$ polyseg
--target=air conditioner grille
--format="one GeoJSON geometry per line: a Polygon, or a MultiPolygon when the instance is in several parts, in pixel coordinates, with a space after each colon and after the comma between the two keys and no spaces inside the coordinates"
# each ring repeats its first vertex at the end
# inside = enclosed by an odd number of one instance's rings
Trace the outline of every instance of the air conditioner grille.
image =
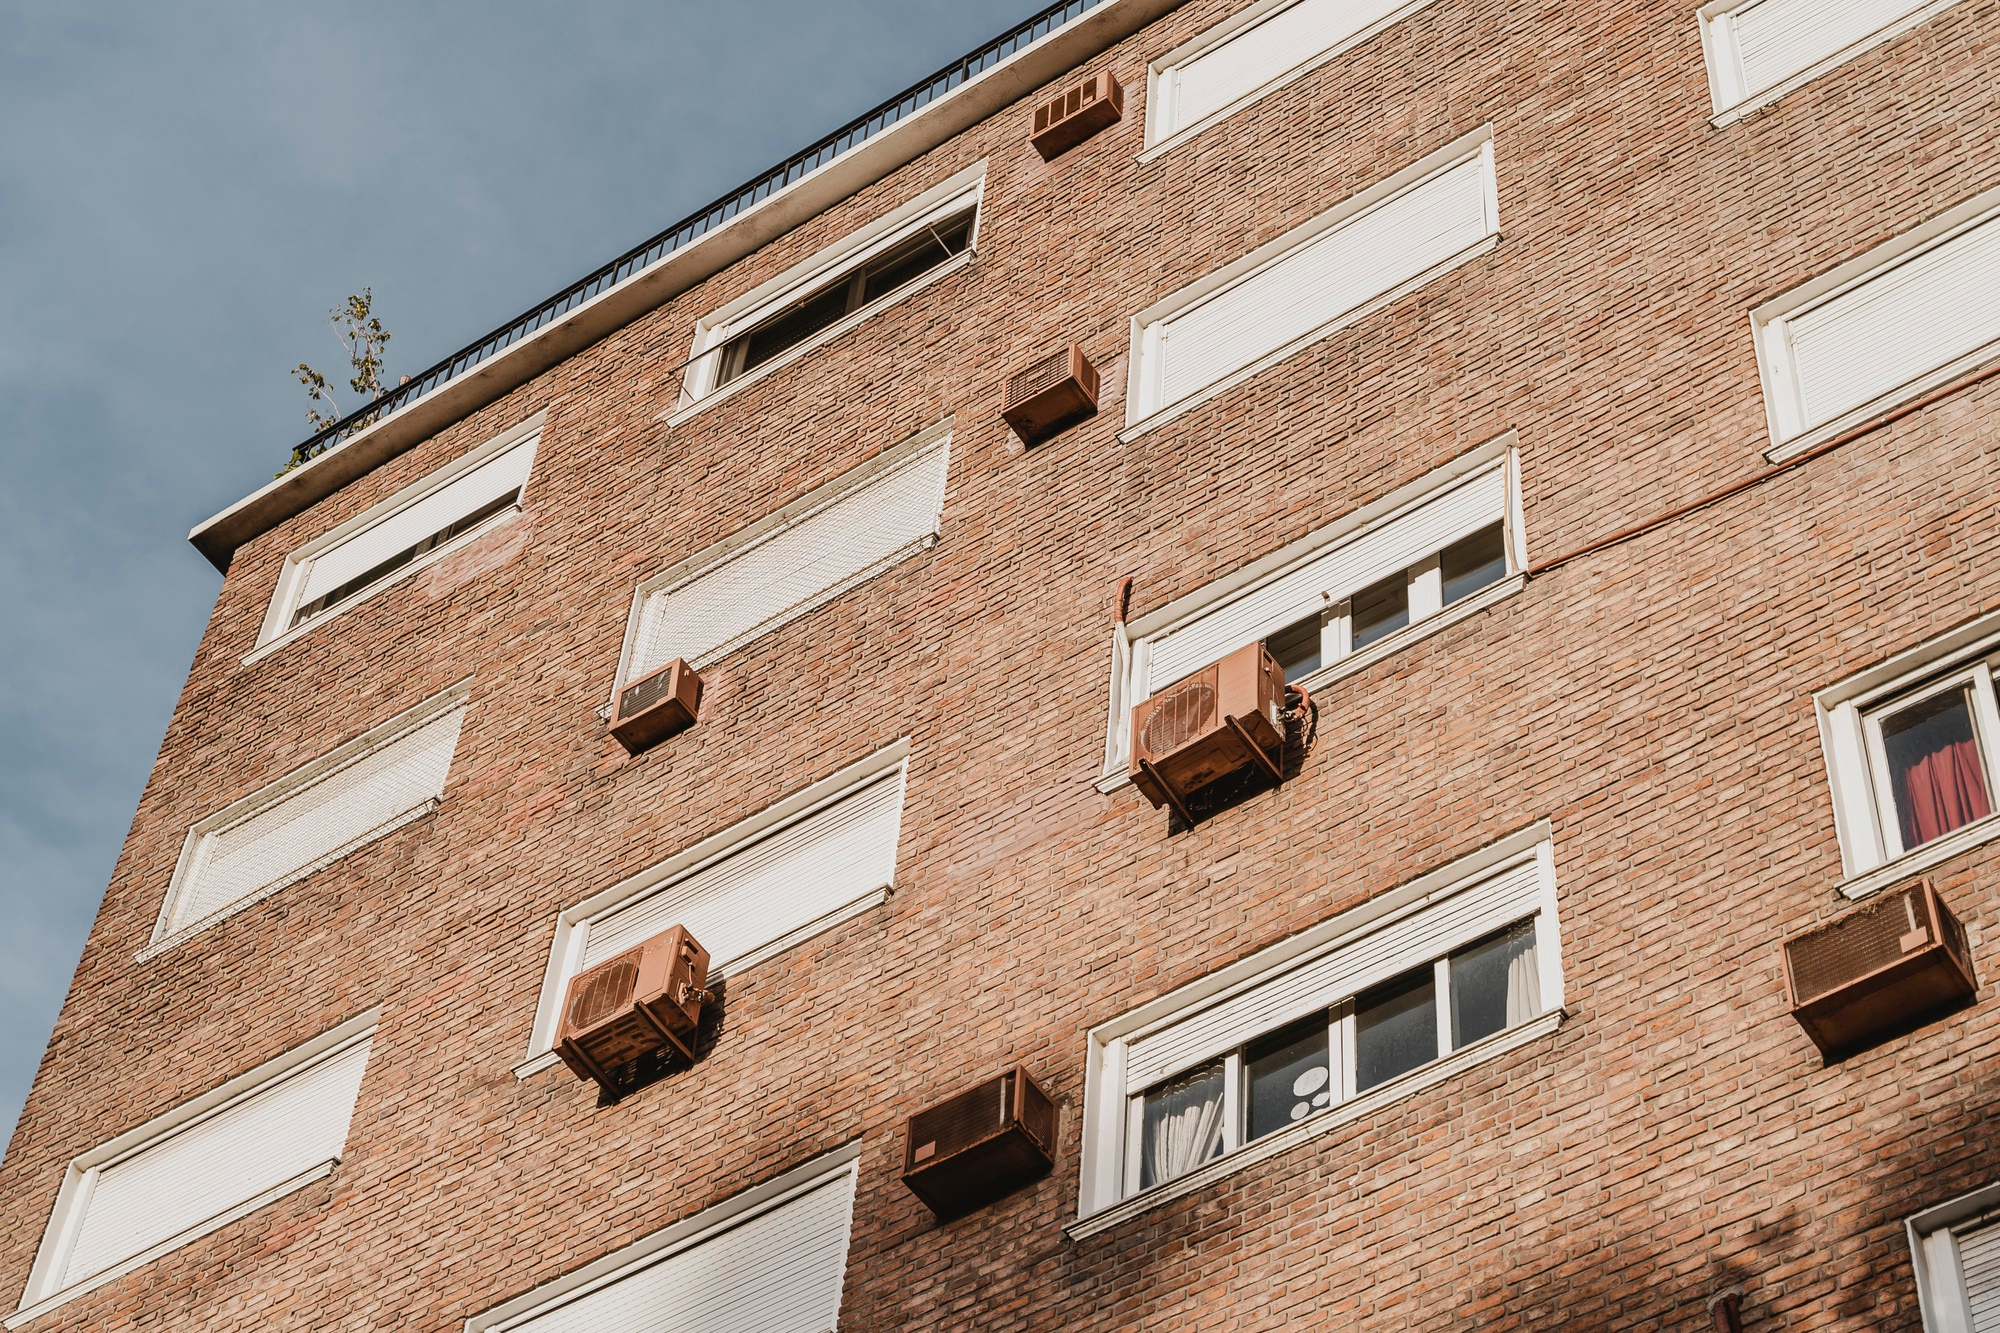
{"type": "Polygon", "coordinates": [[[1008,407],[1018,405],[1063,382],[1070,375],[1072,354],[1066,348],[1011,376],[1006,385],[1005,402],[1008,407]]]}
{"type": "Polygon", "coordinates": [[[578,988],[571,998],[566,1022],[573,1029],[586,1029],[616,1014],[631,1002],[637,988],[641,950],[635,949],[602,965],[578,988]]]}
{"type": "Polygon", "coordinates": [[[627,718],[632,717],[658,703],[669,694],[674,683],[672,669],[664,669],[635,683],[621,693],[619,705],[619,716],[627,718]]]}
{"type": "Polygon", "coordinates": [[[1170,753],[1213,727],[1216,709],[1216,692],[1213,683],[1202,677],[1173,688],[1150,712],[1142,729],[1140,745],[1147,754],[1156,757],[1170,753]]]}
{"type": "Polygon", "coordinates": [[[910,1124],[911,1166],[920,1166],[927,1161],[949,1157],[1007,1127],[1011,1114],[1013,1075],[1009,1072],[912,1117],[910,1124]]]}
{"type": "Polygon", "coordinates": [[[1910,888],[1845,917],[1833,926],[1795,940],[1791,946],[1791,966],[1800,1005],[1898,961],[1907,953],[1931,943],[1928,915],[1919,888],[1910,888]]]}

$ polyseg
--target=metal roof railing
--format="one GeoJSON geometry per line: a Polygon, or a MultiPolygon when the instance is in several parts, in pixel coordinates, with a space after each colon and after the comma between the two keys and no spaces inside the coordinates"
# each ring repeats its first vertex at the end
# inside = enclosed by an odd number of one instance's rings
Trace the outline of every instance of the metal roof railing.
{"type": "Polygon", "coordinates": [[[1025,46],[1082,16],[1106,0],[1062,0],[843,126],[726,195],[590,273],[523,314],[378,397],[295,447],[290,458],[294,467],[321,455],[381,418],[433,392],[579,306],[688,245],[773,194],[860,145],[1025,46]]]}

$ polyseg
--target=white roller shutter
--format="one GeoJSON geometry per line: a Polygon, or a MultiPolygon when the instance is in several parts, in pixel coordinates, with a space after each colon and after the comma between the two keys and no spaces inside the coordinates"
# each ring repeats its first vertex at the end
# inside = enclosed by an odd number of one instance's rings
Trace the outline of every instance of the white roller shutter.
{"type": "Polygon", "coordinates": [[[370,738],[330,755],[196,827],[192,851],[185,857],[155,938],[171,937],[251,898],[292,882],[427,811],[443,791],[466,708],[462,702],[388,738],[370,738]]]}
{"type": "Polygon", "coordinates": [[[1142,377],[1142,383],[1158,383],[1146,411],[1161,410],[1312,334],[1457,257],[1498,231],[1491,209],[1491,156],[1483,145],[1458,162],[1446,166],[1330,226],[1324,227],[1250,272],[1164,318],[1146,353],[1158,358],[1157,373],[1142,377]]]}
{"type": "Polygon", "coordinates": [[[1543,903],[1543,881],[1538,861],[1531,857],[1433,906],[1298,964],[1153,1033],[1132,1040],[1126,1053],[1126,1093],[1138,1093],[1175,1073],[1416,966],[1435,959],[1500,928],[1535,914],[1543,903]]]}
{"type": "Polygon", "coordinates": [[[1411,0],[1298,0],[1235,32],[1160,74],[1167,82],[1167,119],[1155,129],[1155,138],[1163,139],[1220,112],[1282,75],[1317,58],[1409,6],[1411,0]]]}
{"type": "Polygon", "coordinates": [[[1972,1333],[2000,1333],[2000,1221],[1990,1221],[1956,1235],[1972,1333]]]}
{"type": "Polygon", "coordinates": [[[946,437],[916,451],[858,485],[844,477],[809,495],[785,520],[743,542],[739,537],[721,545],[715,557],[697,556],[690,573],[644,596],[626,680],[642,675],[678,657],[700,668],[752,639],[814,609],[876,573],[926,547],[939,532],[950,443],[946,437]]]}
{"type": "Polygon", "coordinates": [[[1708,50],[1718,112],[1804,75],[1872,36],[1925,9],[1933,0],[1757,0],[1713,17],[1708,50]]]}
{"type": "Polygon", "coordinates": [[[341,1156],[372,1040],[365,1035],[293,1069],[93,1171],[84,1184],[74,1238],[54,1286],[66,1288],[166,1243],[192,1239],[243,1205],[279,1189],[341,1156]]]}
{"type": "Polygon", "coordinates": [[[576,1295],[523,1318],[493,1326],[511,1333],[833,1333],[838,1322],[855,1189],[855,1172],[849,1170],[763,1210],[744,1215],[601,1283],[584,1287],[576,1295]]]}
{"type": "Polygon", "coordinates": [[[373,524],[310,558],[291,605],[301,606],[368,571],[502,497],[525,486],[539,437],[538,432],[414,502],[391,512],[373,524]]]}
{"type": "Polygon", "coordinates": [[[899,767],[645,895],[626,902],[587,923],[581,967],[589,967],[677,924],[684,925],[708,950],[716,970],[892,884],[904,794],[904,771],[899,767]]]}
{"type": "Polygon", "coordinates": [[[1787,436],[1825,423],[2000,340],[2000,215],[1993,214],[1913,254],[1904,255],[1858,282],[1775,323],[1787,346],[1797,405],[1787,436]]]}
{"type": "Polygon", "coordinates": [[[1317,554],[1148,642],[1147,694],[1153,693],[1234,650],[1302,619],[1486,526],[1505,520],[1506,496],[1504,463],[1498,461],[1391,520],[1317,554]]]}

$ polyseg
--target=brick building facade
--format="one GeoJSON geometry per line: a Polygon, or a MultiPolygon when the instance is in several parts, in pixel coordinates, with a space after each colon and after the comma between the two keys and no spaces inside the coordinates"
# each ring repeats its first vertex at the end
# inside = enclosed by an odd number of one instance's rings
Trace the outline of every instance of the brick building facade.
{"type": "Polygon", "coordinates": [[[2000,651],[2000,322],[2000,85],[1979,53],[2000,34],[1995,0],[1808,13],[1802,0],[1709,8],[1609,2],[1588,14],[1440,0],[1371,9],[1319,0],[1106,0],[1070,6],[745,207],[711,219],[475,366],[440,378],[195,532],[225,582],[0,1176],[0,1275],[27,1329],[794,1330],[850,1329],[1703,1328],[1724,1326],[1833,1330],[2000,1328],[1998,1017],[1988,995],[1829,1061],[1793,1018],[1782,941],[1932,879],[1985,982],[2000,899],[2000,726],[1988,662],[2000,651]],[[1292,645],[1285,779],[1205,792],[1191,823],[1126,782],[1133,705],[1255,640],[1292,645]],[[547,1053],[566,981],[609,949],[682,921],[719,963],[697,1052],[604,1097],[547,1053]],[[969,1216],[942,1223],[902,1185],[907,1117],[1017,1065],[1058,1103],[1053,1171],[969,1216]],[[998,414],[1008,377],[1071,343],[1102,373],[1096,414],[1030,446],[998,414]],[[633,755],[606,730],[615,687],[678,655],[701,672],[699,722],[633,755]],[[1036,104],[1104,71],[1123,87],[1122,117],[1048,161],[1028,141],[1036,104]],[[1290,1080],[1267,1124],[1265,1070],[1290,1080]]]}

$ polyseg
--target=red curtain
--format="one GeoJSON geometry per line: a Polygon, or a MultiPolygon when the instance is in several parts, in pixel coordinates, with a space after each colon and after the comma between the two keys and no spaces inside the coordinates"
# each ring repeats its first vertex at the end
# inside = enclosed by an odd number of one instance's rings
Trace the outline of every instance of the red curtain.
{"type": "Polygon", "coordinates": [[[1902,839],[1906,850],[1988,815],[1991,809],[1981,769],[1976,740],[1969,738],[1946,745],[1924,756],[1902,773],[1899,806],[1902,839]]]}

